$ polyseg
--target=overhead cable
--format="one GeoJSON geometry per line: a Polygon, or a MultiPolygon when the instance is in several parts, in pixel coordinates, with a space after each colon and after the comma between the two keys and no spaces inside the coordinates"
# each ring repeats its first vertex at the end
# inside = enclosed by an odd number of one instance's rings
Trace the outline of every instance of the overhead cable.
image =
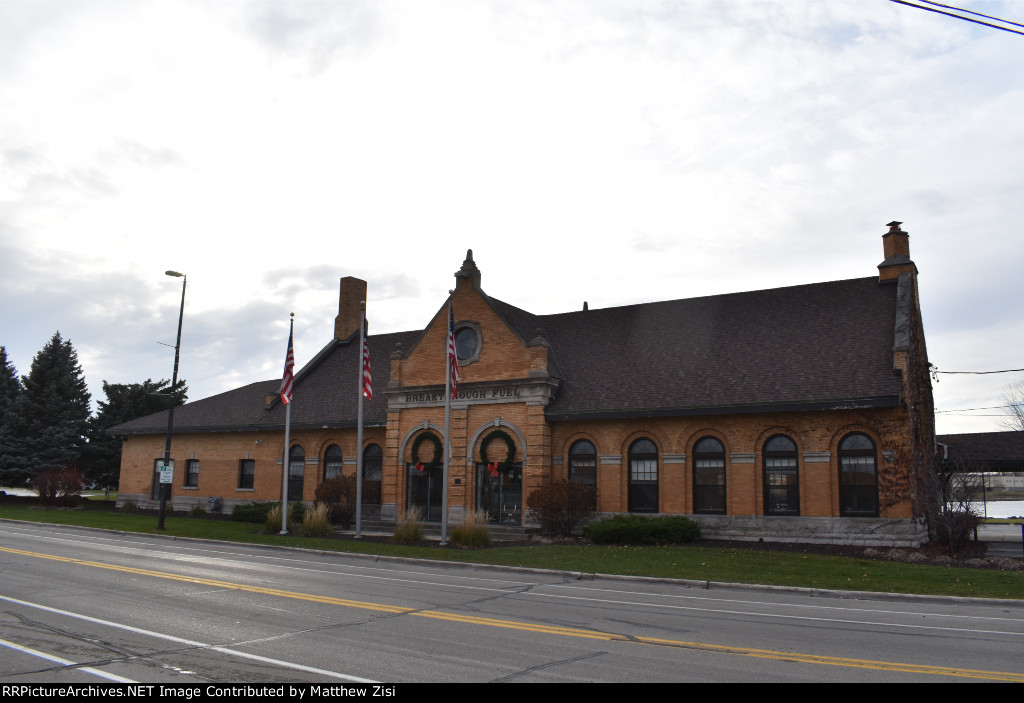
{"type": "MultiPolygon", "coordinates": [[[[1018,34],[1024,36],[1024,31],[1002,26],[941,10],[921,5],[905,0],[891,0],[889,1],[944,15],[1008,32],[1018,34]]],[[[1022,24],[985,15],[967,10],[956,8],[927,0],[919,0],[922,2],[927,2],[930,4],[984,17],[1008,24],[1019,26],[1024,26],[1022,24]]]]}

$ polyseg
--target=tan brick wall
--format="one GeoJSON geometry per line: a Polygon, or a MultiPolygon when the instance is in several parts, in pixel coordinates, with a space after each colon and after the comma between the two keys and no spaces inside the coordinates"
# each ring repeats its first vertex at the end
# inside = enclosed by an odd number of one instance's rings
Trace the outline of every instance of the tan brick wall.
{"type": "MultiPolygon", "coordinates": [[[[599,456],[617,455],[619,464],[598,461],[599,506],[601,510],[623,512],[628,509],[628,449],[639,436],[651,439],[659,448],[659,500],[662,512],[690,513],[693,509],[693,446],[704,436],[714,436],[724,443],[726,454],[727,510],[728,514],[759,515],[764,514],[763,463],[762,450],[765,442],[777,433],[789,436],[797,444],[800,487],[800,513],[806,516],[839,516],[838,472],[838,443],[848,432],[864,432],[876,442],[879,473],[905,474],[909,467],[885,459],[884,452],[896,452],[905,439],[902,428],[907,426],[902,408],[873,410],[730,415],[711,417],[559,422],[552,426],[551,454],[564,458],[553,474],[561,479],[568,476],[570,446],[578,439],[585,438],[594,443],[599,456]],[[805,453],[830,452],[827,462],[806,461],[805,453]],[[685,454],[685,464],[665,462],[665,456],[685,454]],[[734,460],[737,454],[753,455],[753,463],[734,460]]],[[[881,517],[911,517],[910,504],[906,502],[881,509],[881,517]]]]}
{"type": "MultiPolygon", "coordinates": [[[[175,434],[172,441],[171,458],[175,460],[175,471],[172,495],[202,499],[214,496],[234,500],[280,500],[282,487],[282,463],[284,436],[282,432],[252,432],[175,434]],[[254,489],[239,489],[240,462],[244,459],[255,460],[254,489]],[[186,459],[199,459],[198,487],[184,488],[186,459]]],[[[292,432],[291,443],[303,446],[307,461],[305,469],[302,501],[313,501],[316,488],[322,480],[322,455],[329,445],[336,444],[341,448],[345,459],[356,458],[356,432],[355,428],[336,430],[304,430],[292,432]],[[315,465],[308,462],[312,457],[320,460],[315,465]]],[[[154,459],[162,457],[165,438],[157,435],[127,437],[122,446],[121,493],[150,495],[154,459]]],[[[365,428],[364,433],[364,447],[376,442],[384,448],[385,428],[365,428]]],[[[354,466],[343,464],[343,473],[354,474],[354,466]]]]}
{"type": "MultiPolygon", "coordinates": [[[[453,297],[453,312],[456,325],[461,321],[471,321],[479,323],[484,331],[479,361],[460,366],[460,383],[485,382],[526,378],[531,368],[531,351],[518,336],[505,326],[476,289],[469,286],[459,286],[453,297]]],[[[435,316],[417,345],[401,363],[399,373],[403,387],[445,384],[445,360],[444,353],[447,335],[447,311],[445,307],[435,316]]]]}

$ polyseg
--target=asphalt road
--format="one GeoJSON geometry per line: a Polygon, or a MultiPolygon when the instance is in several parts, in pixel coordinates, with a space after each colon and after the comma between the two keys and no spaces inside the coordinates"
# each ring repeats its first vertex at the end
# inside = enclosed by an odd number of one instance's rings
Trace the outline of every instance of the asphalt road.
{"type": "Polygon", "coordinates": [[[709,589],[656,580],[601,578],[251,547],[0,521],[0,683],[43,682],[101,683],[104,679],[185,684],[378,681],[553,682],[745,681],[1024,681],[1024,603],[960,599],[841,596],[799,591],[713,586],[709,589]]]}

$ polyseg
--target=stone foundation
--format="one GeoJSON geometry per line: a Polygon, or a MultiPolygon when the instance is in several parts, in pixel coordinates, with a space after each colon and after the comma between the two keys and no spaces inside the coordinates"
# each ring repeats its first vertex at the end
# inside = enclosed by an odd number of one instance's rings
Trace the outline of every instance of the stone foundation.
{"type": "Polygon", "coordinates": [[[728,540],[807,543],[891,547],[919,547],[928,541],[927,526],[923,520],[886,518],[790,517],[691,515],[689,517],[700,524],[703,537],[728,540]]]}

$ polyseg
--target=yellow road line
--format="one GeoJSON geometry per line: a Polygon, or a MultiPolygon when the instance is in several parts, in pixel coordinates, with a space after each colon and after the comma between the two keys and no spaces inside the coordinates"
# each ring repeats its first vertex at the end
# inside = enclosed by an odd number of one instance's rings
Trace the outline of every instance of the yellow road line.
{"type": "Polygon", "coordinates": [[[1019,673],[847,658],[647,637],[636,637],[585,629],[555,626],[454,613],[421,610],[377,603],[359,601],[187,576],[9,548],[0,546],[0,551],[27,556],[132,574],[199,584],[227,589],[361,609],[429,618],[446,621],[563,636],[682,648],[691,650],[811,664],[867,669],[873,670],[1014,682],[1024,682],[1024,674],[1019,673]]]}

